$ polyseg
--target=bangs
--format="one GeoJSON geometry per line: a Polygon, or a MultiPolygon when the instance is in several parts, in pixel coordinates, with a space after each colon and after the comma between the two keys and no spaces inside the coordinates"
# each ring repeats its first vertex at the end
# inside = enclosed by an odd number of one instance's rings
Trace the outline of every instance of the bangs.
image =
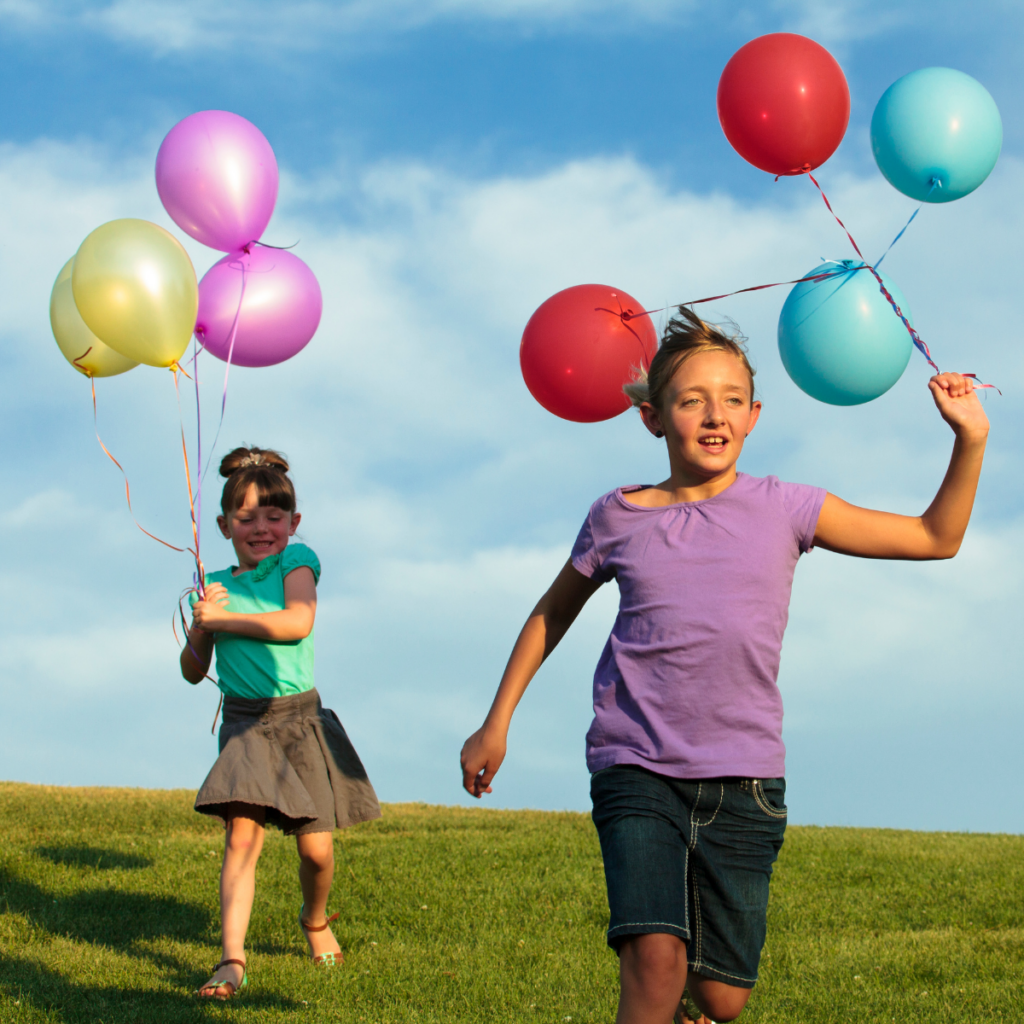
{"type": "Polygon", "coordinates": [[[277,468],[266,466],[251,466],[234,472],[226,483],[222,498],[222,511],[227,515],[241,507],[250,488],[255,486],[258,507],[274,507],[287,512],[294,512],[296,508],[296,499],[293,485],[288,476],[277,468]]]}

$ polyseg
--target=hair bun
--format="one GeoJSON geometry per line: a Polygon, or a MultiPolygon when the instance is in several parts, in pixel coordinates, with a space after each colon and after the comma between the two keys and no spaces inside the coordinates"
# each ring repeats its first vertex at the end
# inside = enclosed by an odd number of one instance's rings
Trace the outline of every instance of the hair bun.
{"type": "Polygon", "coordinates": [[[220,475],[226,478],[230,477],[239,470],[253,468],[276,469],[284,473],[289,472],[289,464],[282,454],[273,450],[262,449],[257,447],[239,447],[230,452],[222,459],[219,469],[220,475]]]}

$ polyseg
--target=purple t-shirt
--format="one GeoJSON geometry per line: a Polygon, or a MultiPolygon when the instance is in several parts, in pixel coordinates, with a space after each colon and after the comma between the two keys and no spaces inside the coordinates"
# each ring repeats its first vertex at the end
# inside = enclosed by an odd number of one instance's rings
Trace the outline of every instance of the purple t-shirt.
{"type": "Polygon", "coordinates": [[[591,773],[616,764],[636,764],[675,778],[747,777],[771,778],[785,775],[785,750],[781,736],[783,708],[777,680],[794,570],[799,556],[811,549],[819,513],[826,494],[823,489],[739,473],[733,485],[708,500],[652,508],[629,504],[622,494],[642,487],[618,488],[595,501],[572,550],[572,563],[579,572],[598,582],[617,581],[620,591],[619,613],[594,675],[594,719],[587,736],[587,764],[591,773]]]}

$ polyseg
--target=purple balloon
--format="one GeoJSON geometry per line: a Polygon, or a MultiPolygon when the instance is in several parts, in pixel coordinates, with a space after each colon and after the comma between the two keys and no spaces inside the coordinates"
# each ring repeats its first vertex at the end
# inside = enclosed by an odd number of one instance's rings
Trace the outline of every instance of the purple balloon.
{"type": "Polygon", "coordinates": [[[163,205],[175,223],[193,238],[212,248],[230,252],[238,251],[263,235],[273,211],[278,191],[278,168],[272,148],[262,133],[248,120],[231,112],[212,110],[195,113],[185,118],[172,128],[161,144],[156,161],[156,185],[163,205]]]}
{"type": "Polygon", "coordinates": [[[250,252],[241,251],[229,254],[211,267],[199,284],[199,304],[195,333],[206,349],[219,359],[228,360],[233,329],[235,333],[231,364],[253,367],[269,366],[291,358],[307,344],[317,329],[322,311],[322,295],[316,277],[304,262],[287,251],[255,245],[250,252]]]}

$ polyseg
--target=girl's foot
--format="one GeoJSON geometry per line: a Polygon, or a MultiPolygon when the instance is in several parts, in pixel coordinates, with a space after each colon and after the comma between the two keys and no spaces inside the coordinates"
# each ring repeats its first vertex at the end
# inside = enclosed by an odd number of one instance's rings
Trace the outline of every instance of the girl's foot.
{"type": "Polygon", "coordinates": [[[709,1018],[702,1014],[694,1002],[688,990],[684,990],[683,996],[673,1019],[673,1024],[715,1024],[709,1018]]]}
{"type": "Polygon", "coordinates": [[[244,964],[241,960],[227,959],[218,964],[212,977],[196,992],[196,996],[203,999],[210,998],[219,1001],[225,1001],[229,999],[247,982],[244,964]]]}
{"type": "Polygon", "coordinates": [[[333,966],[340,965],[344,962],[340,947],[330,928],[330,922],[335,920],[339,917],[339,913],[335,913],[328,918],[324,918],[321,922],[312,921],[305,919],[305,905],[303,904],[299,917],[299,922],[307,942],[313,963],[322,966],[333,966]]]}

